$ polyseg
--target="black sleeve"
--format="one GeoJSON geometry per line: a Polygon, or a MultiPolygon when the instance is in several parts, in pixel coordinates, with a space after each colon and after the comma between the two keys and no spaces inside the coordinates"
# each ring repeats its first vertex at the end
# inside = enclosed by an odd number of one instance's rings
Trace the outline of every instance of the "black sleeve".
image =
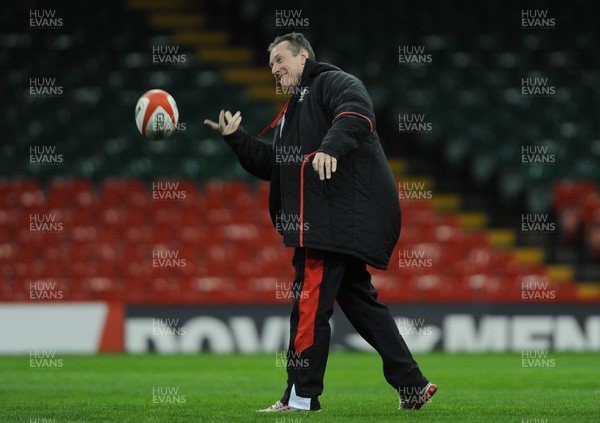
{"type": "Polygon", "coordinates": [[[225,141],[232,149],[237,156],[242,167],[248,172],[254,176],[263,180],[270,181],[274,160],[274,155],[272,145],[260,141],[250,136],[240,127],[237,131],[229,135],[223,137],[225,141]]]}
{"type": "Polygon", "coordinates": [[[371,101],[368,93],[362,82],[358,78],[343,72],[329,72],[324,74],[321,82],[323,86],[322,94],[324,103],[333,117],[332,125],[325,136],[318,151],[324,152],[338,159],[350,151],[358,147],[359,143],[367,140],[368,136],[375,130],[375,118],[371,101]]]}

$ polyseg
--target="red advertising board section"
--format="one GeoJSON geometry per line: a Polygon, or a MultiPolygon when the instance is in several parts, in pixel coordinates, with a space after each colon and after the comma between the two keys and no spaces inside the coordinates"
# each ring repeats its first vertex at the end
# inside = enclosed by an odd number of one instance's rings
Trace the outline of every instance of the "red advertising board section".
{"type": "Polygon", "coordinates": [[[105,323],[102,332],[99,345],[99,352],[119,352],[123,351],[124,330],[125,314],[125,308],[123,304],[112,302],[113,303],[107,303],[108,311],[105,323]]]}

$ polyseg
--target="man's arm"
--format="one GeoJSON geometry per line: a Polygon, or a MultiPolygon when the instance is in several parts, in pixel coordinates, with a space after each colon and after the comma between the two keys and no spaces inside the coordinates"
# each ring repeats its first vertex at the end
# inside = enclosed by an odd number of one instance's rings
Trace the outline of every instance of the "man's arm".
{"type": "Polygon", "coordinates": [[[254,176],[267,181],[271,180],[271,174],[274,162],[274,155],[272,147],[251,137],[239,126],[242,119],[240,111],[233,115],[228,111],[226,112],[222,110],[219,116],[219,122],[214,122],[206,118],[204,124],[221,133],[224,139],[237,155],[241,165],[247,171],[254,176]]]}
{"type": "Polygon", "coordinates": [[[367,138],[375,129],[375,118],[370,98],[362,82],[349,74],[339,72],[323,75],[326,80],[322,82],[324,86],[322,94],[326,108],[332,113],[333,119],[332,125],[325,136],[317,153],[314,158],[312,163],[314,170],[318,172],[321,180],[330,178],[337,169],[337,161],[348,152],[358,147],[359,143],[367,138]]]}
{"type": "Polygon", "coordinates": [[[274,160],[274,153],[271,145],[255,139],[246,133],[243,128],[239,128],[234,133],[222,136],[227,143],[237,155],[240,163],[245,170],[254,176],[263,180],[270,181],[274,160]]]}

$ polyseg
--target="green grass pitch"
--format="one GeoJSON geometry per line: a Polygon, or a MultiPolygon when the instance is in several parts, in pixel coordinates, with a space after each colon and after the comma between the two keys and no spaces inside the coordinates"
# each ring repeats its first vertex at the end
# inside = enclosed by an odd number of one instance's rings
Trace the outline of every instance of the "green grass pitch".
{"type": "Polygon", "coordinates": [[[379,357],[373,354],[335,352],[330,355],[321,402],[323,409],[320,413],[279,413],[257,414],[255,410],[268,406],[280,398],[285,382],[285,370],[277,365],[276,355],[185,355],[167,356],[143,355],[55,356],[63,365],[54,367],[31,368],[30,357],[0,357],[0,422],[84,422],[107,421],[130,422],[268,422],[272,423],[420,421],[451,422],[600,422],[600,354],[550,353],[540,367],[522,367],[521,354],[450,354],[438,353],[416,356],[425,374],[440,387],[433,400],[419,411],[397,411],[398,396],[384,380],[379,357]]]}

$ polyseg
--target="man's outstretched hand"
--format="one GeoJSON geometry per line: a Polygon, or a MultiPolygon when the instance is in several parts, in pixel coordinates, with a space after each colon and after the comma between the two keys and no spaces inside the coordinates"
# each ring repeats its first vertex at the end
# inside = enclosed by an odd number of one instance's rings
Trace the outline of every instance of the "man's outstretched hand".
{"type": "MultiPolygon", "coordinates": [[[[219,132],[224,136],[232,134],[238,129],[242,119],[241,112],[237,111],[233,116],[230,111],[221,110],[219,116],[219,121],[218,123],[208,119],[204,119],[204,124],[219,132]]],[[[337,159],[334,157],[322,152],[318,152],[313,159],[312,164],[314,170],[318,173],[321,180],[330,179],[333,173],[335,173],[337,169],[337,159]]]]}
{"type": "Polygon", "coordinates": [[[207,119],[204,120],[204,124],[219,132],[224,136],[229,135],[235,132],[238,128],[240,124],[242,119],[241,112],[237,111],[233,116],[230,111],[221,110],[219,117],[219,122],[217,123],[207,119]]]}
{"type": "Polygon", "coordinates": [[[332,174],[336,172],[337,168],[337,159],[334,157],[322,152],[317,152],[313,159],[312,164],[313,168],[319,175],[320,180],[329,179],[331,178],[332,174]]]}

